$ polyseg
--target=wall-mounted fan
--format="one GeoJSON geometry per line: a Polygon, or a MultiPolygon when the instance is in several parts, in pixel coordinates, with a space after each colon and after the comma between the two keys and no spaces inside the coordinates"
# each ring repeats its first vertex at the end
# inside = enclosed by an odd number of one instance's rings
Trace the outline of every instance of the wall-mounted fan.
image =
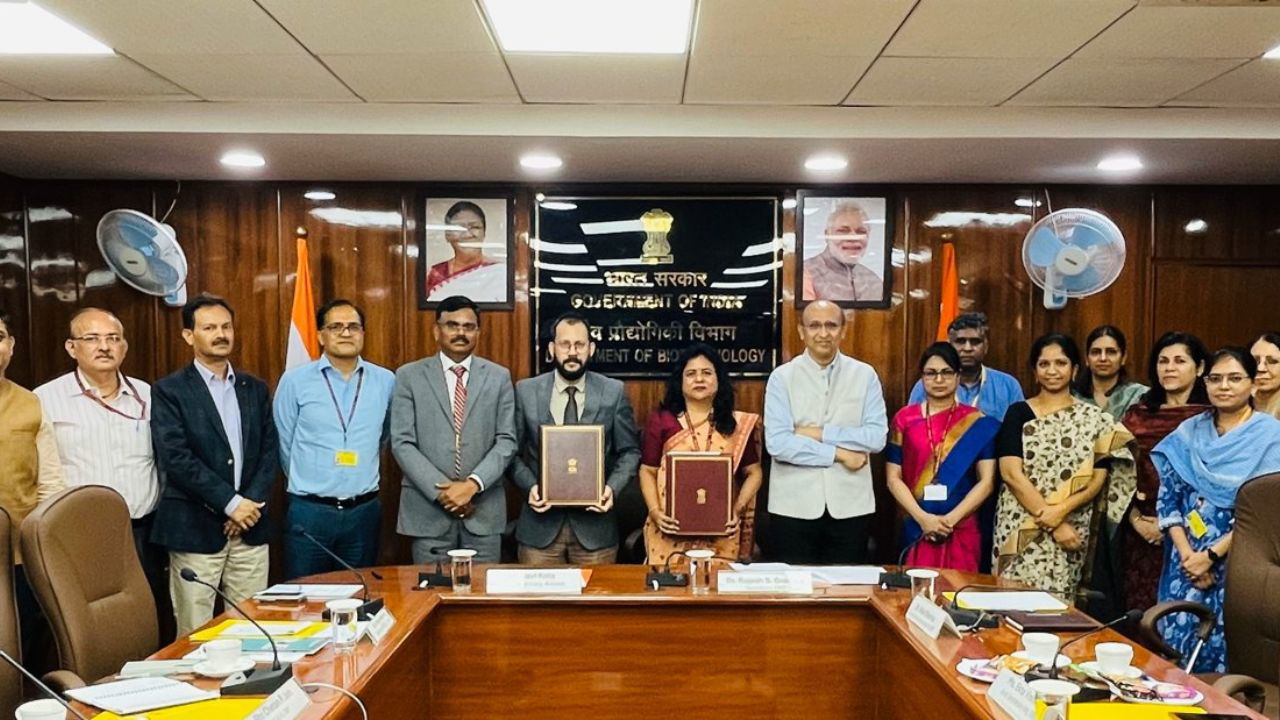
{"type": "Polygon", "coordinates": [[[1072,208],[1052,212],[1035,224],[1025,237],[1022,253],[1024,266],[1032,281],[1044,291],[1043,304],[1047,309],[1059,309],[1065,306],[1068,298],[1083,298],[1101,291],[1115,282],[1123,268],[1126,254],[1125,241],[1119,228],[1106,216],[1096,211],[1072,208]]]}
{"type": "Polygon", "coordinates": [[[97,241],[100,252],[109,266],[122,281],[141,292],[160,297],[170,306],[182,306],[187,300],[186,284],[188,263],[172,227],[138,211],[126,209],[108,211],[100,220],[97,227],[97,241]]]}

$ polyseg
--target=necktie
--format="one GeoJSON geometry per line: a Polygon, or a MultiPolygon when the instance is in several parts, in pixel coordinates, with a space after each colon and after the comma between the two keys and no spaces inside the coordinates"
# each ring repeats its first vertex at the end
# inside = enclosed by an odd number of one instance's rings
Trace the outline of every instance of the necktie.
{"type": "Polygon", "coordinates": [[[460,440],[467,395],[466,385],[463,378],[466,368],[461,365],[454,365],[451,370],[456,376],[452,406],[455,435],[455,458],[453,479],[457,480],[461,478],[461,463],[460,440]]]}
{"type": "Polygon", "coordinates": [[[578,405],[576,399],[578,388],[571,386],[564,390],[568,395],[563,418],[563,424],[568,425],[577,424],[579,420],[579,414],[578,405]]]}

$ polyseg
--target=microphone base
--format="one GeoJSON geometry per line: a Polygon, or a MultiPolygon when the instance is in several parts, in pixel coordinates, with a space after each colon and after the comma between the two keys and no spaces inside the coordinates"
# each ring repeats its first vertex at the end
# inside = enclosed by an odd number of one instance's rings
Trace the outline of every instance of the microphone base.
{"type": "MultiPolygon", "coordinates": [[[[380,598],[375,598],[365,602],[357,608],[357,620],[362,621],[366,621],[370,620],[379,612],[384,608],[384,599],[380,598]]],[[[322,620],[329,621],[332,613],[326,608],[322,613],[322,620]]]]}
{"type": "Polygon", "coordinates": [[[943,607],[944,610],[958,627],[977,629],[994,629],[999,627],[1000,623],[999,617],[988,612],[984,612],[950,607],[943,607]]]}
{"type": "Polygon", "coordinates": [[[896,588],[909,589],[911,585],[910,577],[903,572],[895,572],[891,573],[881,573],[879,584],[885,588],[896,588]]]}
{"type": "Polygon", "coordinates": [[[652,589],[655,585],[658,587],[686,587],[688,584],[688,574],[675,572],[663,571],[651,571],[646,574],[645,583],[645,588],[652,589]]]}
{"type": "Polygon", "coordinates": [[[419,572],[417,589],[430,588],[445,588],[452,589],[452,579],[450,575],[440,572],[419,572]]]}
{"type": "Polygon", "coordinates": [[[270,695],[293,677],[292,663],[282,663],[280,670],[273,670],[269,667],[255,669],[248,674],[246,680],[242,683],[228,687],[223,687],[219,690],[223,696],[256,695],[270,695]]]}

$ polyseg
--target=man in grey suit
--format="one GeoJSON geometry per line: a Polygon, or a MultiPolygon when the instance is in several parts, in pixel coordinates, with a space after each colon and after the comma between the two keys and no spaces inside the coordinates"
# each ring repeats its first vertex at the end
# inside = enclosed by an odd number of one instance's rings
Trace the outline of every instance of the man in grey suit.
{"type": "Polygon", "coordinates": [[[516,529],[520,563],[532,565],[568,564],[577,565],[610,564],[616,561],[618,540],[617,522],[612,510],[615,498],[636,475],[641,455],[632,406],[621,382],[586,370],[594,348],[585,316],[572,311],[557,318],[551,327],[553,338],[548,347],[556,369],[516,384],[516,399],[520,450],[512,467],[513,482],[528,495],[527,507],[523,507],[516,529]],[[606,486],[601,504],[584,509],[548,506],[539,496],[539,447],[542,424],[596,424],[604,426],[606,486]]]}
{"type": "Polygon", "coordinates": [[[481,331],[478,306],[466,296],[451,296],[438,304],[433,334],[440,352],[398,368],[390,412],[392,452],[403,472],[397,532],[412,539],[412,558],[417,565],[435,562],[451,548],[475,548],[475,562],[499,563],[502,531],[506,522],[506,505],[502,477],[516,448],[514,396],[508,369],[472,354],[481,331]]]}

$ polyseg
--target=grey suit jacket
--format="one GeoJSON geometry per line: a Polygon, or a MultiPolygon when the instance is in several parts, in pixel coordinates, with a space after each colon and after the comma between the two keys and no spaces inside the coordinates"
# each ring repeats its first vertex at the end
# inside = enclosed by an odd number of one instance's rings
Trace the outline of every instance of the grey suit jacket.
{"type": "MultiPolygon", "coordinates": [[[[639,440],[632,407],[621,382],[593,372],[585,374],[586,384],[585,401],[580,416],[580,424],[604,425],[606,483],[612,490],[616,502],[623,489],[636,475],[640,460],[639,440]]],[[[541,425],[555,424],[550,412],[550,401],[554,383],[554,371],[520,381],[516,385],[517,424],[520,449],[512,465],[512,478],[526,499],[531,488],[539,483],[541,425]]],[[[551,544],[567,519],[579,541],[587,550],[595,550],[619,543],[615,512],[598,513],[576,508],[552,508],[543,513],[534,512],[525,502],[516,527],[517,542],[541,549],[551,544]]]]}
{"type": "MultiPolygon", "coordinates": [[[[438,354],[399,367],[390,408],[390,439],[392,452],[403,473],[397,532],[412,537],[434,537],[446,534],[459,520],[439,505],[437,484],[452,481],[455,461],[452,401],[438,354]]],[[[461,478],[476,474],[485,486],[472,501],[476,511],[462,521],[469,532],[478,535],[499,534],[507,523],[503,476],[516,448],[513,389],[508,369],[474,355],[469,373],[461,443],[461,478]]]]}

